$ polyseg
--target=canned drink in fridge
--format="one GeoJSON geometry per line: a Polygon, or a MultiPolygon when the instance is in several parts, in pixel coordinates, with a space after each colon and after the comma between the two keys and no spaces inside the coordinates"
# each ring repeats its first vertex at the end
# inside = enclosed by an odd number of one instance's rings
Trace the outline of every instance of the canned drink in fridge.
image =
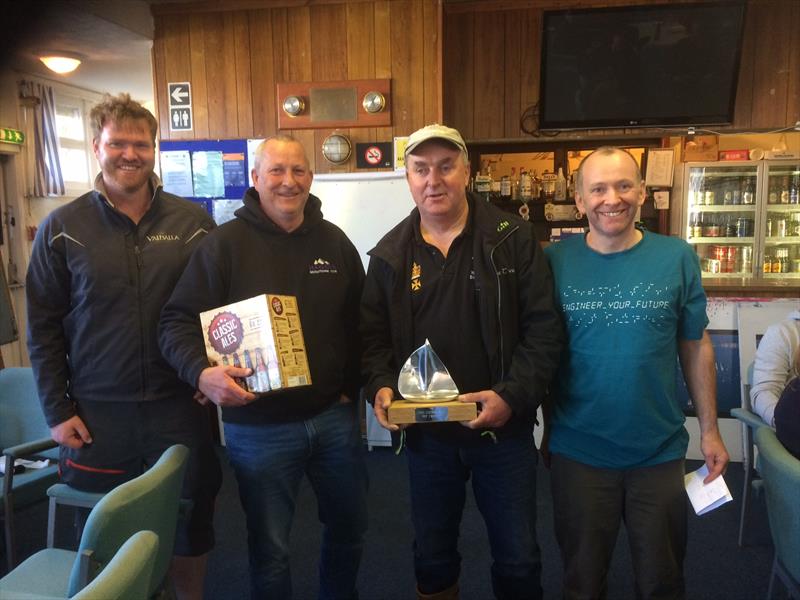
{"type": "Polygon", "coordinates": [[[738,271],[737,265],[739,258],[739,248],[736,246],[726,246],[726,258],[724,268],[724,272],[731,273],[738,271]]]}
{"type": "Polygon", "coordinates": [[[786,218],[780,218],[775,220],[774,230],[773,234],[777,237],[787,237],[787,222],[786,218]]]}
{"type": "Polygon", "coordinates": [[[713,258],[708,258],[710,259],[705,259],[704,263],[705,269],[703,270],[708,273],[717,274],[721,272],[721,261],[713,258]]]}

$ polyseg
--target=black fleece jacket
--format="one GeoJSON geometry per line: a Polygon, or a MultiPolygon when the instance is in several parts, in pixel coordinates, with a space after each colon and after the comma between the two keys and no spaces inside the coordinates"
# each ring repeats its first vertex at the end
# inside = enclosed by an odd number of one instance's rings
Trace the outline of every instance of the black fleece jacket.
{"type": "Polygon", "coordinates": [[[338,400],[342,392],[354,401],[358,399],[360,347],[358,332],[358,306],[364,279],[364,269],[357,250],[339,227],[323,219],[320,199],[310,194],[304,212],[304,221],[297,230],[287,233],[267,217],[260,208],[258,192],[252,187],[244,195],[244,206],[237,210],[235,219],[219,227],[198,246],[162,313],[159,335],[161,352],[185,382],[196,385],[200,374],[208,365],[198,313],[265,293],[297,296],[313,385],[269,394],[246,406],[223,408],[223,420],[230,422],[284,422],[302,420],[320,412],[338,400]]]}
{"type": "MultiPolygon", "coordinates": [[[[529,428],[535,423],[537,409],[545,397],[557,367],[564,342],[563,325],[554,304],[552,276],[531,224],[497,209],[471,194],[468,199],[473,227],[473,251],[476,286],[481,290],[479,299],[480,327],[485,349],[489,357],[492,377],[492,389],[508,403],[514,413],[504,429],[518,431],[520,427],[529,428]]],[[[383,237],[372,251],[361,307],[361,327],[364,346],[363,366],[366,398],[372,402],[380,387],[391,387],[398,398],[397,379],[400,368],[413,349],[410,283],[410,249],[413,242],[413,222],[421,217],[415,208],[410,215],[383,237]]]]}
{"type": "Polygon", "coordinates": [[[52,427],[76,415],[75,403],[92,401],[145,402],[185,398],[190,401],[194,389],[180,380],[158,351],[157,329],[160,312],[196,245],[215,226],[209,215],[197,204],[165,192],[155,177],[152,184],[155,191],[149,208],[138,224],[113,207],[100,191],[94,190],[53,211],[42,224],[36,236],[26,282],[30,356],[46,421],[52,427]]]}

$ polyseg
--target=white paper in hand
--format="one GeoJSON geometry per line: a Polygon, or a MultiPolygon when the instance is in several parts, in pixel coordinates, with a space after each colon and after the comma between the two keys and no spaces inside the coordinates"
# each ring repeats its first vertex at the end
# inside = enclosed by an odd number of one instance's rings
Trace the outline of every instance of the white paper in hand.
{"type": "Polygon", "coordinates": [[[702,515],[719,507],[733,499],[725,482],[722,475],[705,485],[703,481],[708,474],[708,468],[705,464],[695,472],[687,473],[684,478],[685,486],[688,496],[697,515],[702,515]]]}

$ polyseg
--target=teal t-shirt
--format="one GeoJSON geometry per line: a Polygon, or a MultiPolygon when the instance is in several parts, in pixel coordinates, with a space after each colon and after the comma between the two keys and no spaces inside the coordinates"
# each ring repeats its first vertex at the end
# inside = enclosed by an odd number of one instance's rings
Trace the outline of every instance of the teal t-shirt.
{"type": "Polygon", "coordinates": [[[626,468],[652,465],[683,457],[688,446],[688,434],[684,427],[684,416],[676,398],[676,378],[678,339],[700,340],[708,322],[698,258],[689,245],[681,240],[644,231],[642,240],[632,248],[618,253],[600,254],[587,247],[584,236],[573,236],[546,249],[554,275],[556,291],[567,329],[568,343],[554,386],[550,450],[582,463],[604,468],[626,468]]]}

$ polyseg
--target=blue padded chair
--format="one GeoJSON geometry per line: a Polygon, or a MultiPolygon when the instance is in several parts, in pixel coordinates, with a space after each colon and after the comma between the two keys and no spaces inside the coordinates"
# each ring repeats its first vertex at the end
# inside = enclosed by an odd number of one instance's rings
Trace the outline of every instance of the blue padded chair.
{"type": "Polygon", "coordinates": [[[760,492],[761,482],[757,477],[758,472],[755,460],[754,443],[754,433],[757,429],[767,425],[760,417],[751,410],[750,391],[753,374],[753,364],[751,363],[747,371],[746,378],[747,383],[743,383],[743,407],[730,409],[731,415],[741,422],[742,430],[743,466],[744,475],[738,539],[738,545],[742,548],[745,527],[745,523],[749,508],[750,492],[752,488],[756,493],[760,492]]]}
{"type": "Polygon", "coordinates": [[[760,457],[760,468],[766,494],[766,502],[770,528],[775,549],[775,553],[767,597],[771,599],[776,575],[787,588],[793,598],[800,598],[800,461],[789,453],[777,438],[775,433],[770,427],[760,427],[755,434],[756,443],[760,457]]]}
{"type": "Polygon", "coordinates": [[[16,563],[16,549],[14,535],[14,508],[27,505],[45,498],[48,487],[57,481],[57,463],[42,469],[27,469],[23,472],[14,473],[13,463],[16,459],[42,456],[57,460],[58,456],[57,444],[52,440],[40,406],[33,371],[29,368],[5,368],[0,371],[0,445],[2,449],[5,475],[1,475],[3,494],[2,510],[4,521],[4,533],[8,570],[12,569],[16,563]]]}
{"type": "Polygon", "coordinates": [[[104,496],[90,512],[77,552],[48,548],[33,555],[0,581],[0,598],[14,598],[35,595],[62,598],[74,596],[108,564],[124,543],[135,533],[143,529],[151,530],[158,535],[159,545],[147,596],[155,594],[165,582],[173,551],[180,495],[189,452],[184,445],[176,445],[167,449],[153,467],[138,477],[115,488],[104,496]]]}

